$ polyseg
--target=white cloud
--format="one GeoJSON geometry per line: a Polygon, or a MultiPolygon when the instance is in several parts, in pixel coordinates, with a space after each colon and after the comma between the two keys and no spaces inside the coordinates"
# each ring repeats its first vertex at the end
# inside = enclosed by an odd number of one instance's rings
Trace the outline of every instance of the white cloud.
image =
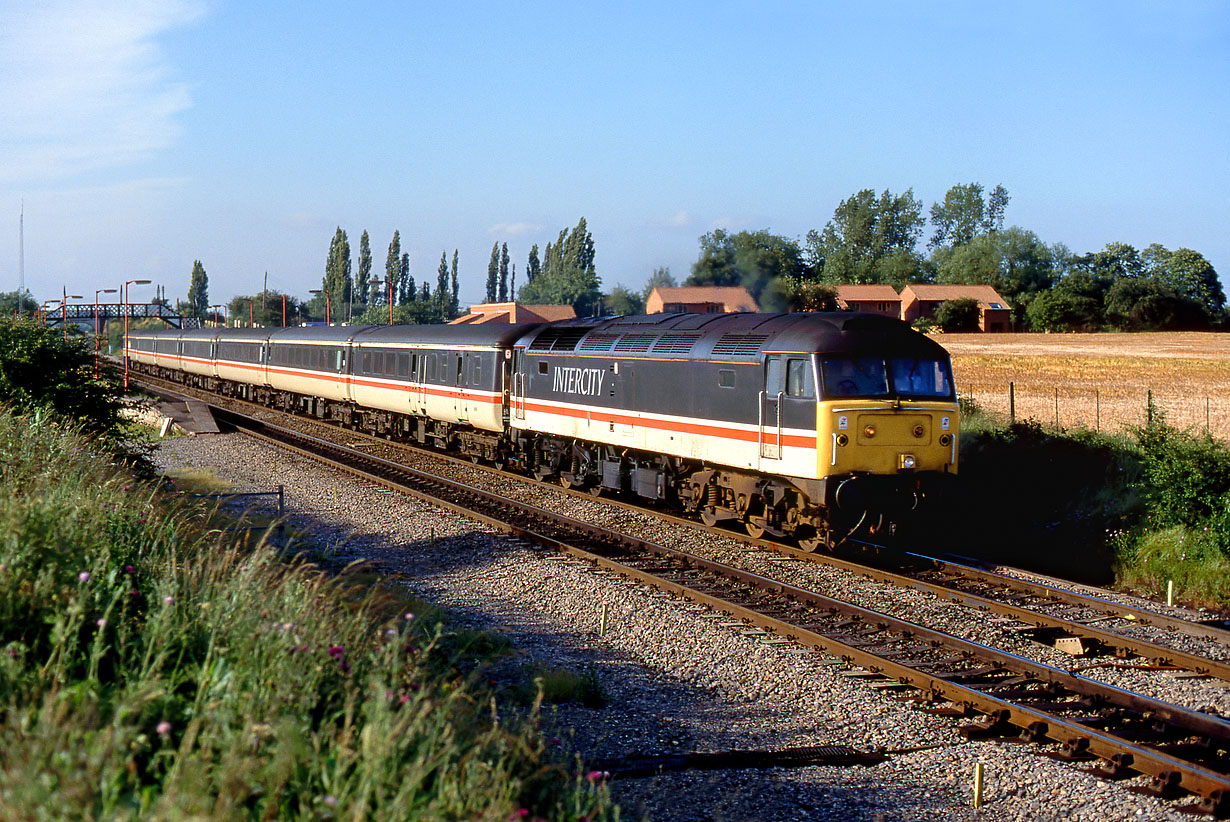
{"type": "Polygon", "coordinates": [[[541,230],[541,225],[525,222],[516,222],[512,223],[499,223],[492,226],[488,229],[488,234],[494,236],[500,236],[515,237],[533,234],[541,230]]]}
{"type": "Polygon", "coordinates": [[[689,226],[692,222],[692,218],[688,211],[684,210],[680,210],[674,214],[664,218],[656,218],[653,222],[654,225],[667,228],[684,228],[689,226]]]}
{"type": "Polygon", "coordinates": [[[180,132],[173,117],[191,105],[187,85],[172,80],[156,38],[168,30],[199,18],[203,8],[190,0],[127,0],[122,4],[101,0],[14,0],[0,4],[0,131],[0,182],[49,182],[77,174],[131,163],[169,145],[180,132]]]}

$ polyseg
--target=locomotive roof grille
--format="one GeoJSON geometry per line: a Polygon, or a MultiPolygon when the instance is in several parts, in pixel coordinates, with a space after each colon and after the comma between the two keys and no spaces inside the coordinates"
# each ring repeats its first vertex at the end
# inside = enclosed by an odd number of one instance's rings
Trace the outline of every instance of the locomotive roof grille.
{"type": "Polygon", "coordinates": [[[614,347],[616,351],[637,353],[638,352],[647,352],[653,344],[658,338],[658,334],[642,333],[624,334],[614,347]]]}
{"type": "Polygon", "coordinates": [[[769,338],[769,334],[727,334],[720,338],[713,348],[713,355],[751,356],[758,353],[765,341],[769,338]]]}
{"type": "Polygon", "coordinates": [[[618,334],[596,333],[587,336],[580,344],[579,349],[587,351],[609,351],[614,343],[620,338],[618,334]]]}
{"type": "Polygon", "coordinates": [[[687,333],[667,334],[663,335],[653,347],[653,353],[674,354],[688,354],[702,335],[696,332],[687,333]]]}
{"type": "Polygon", "coordinates": [[[537,336],[529,347],[529,351],[571,351],[576,349],[577,344],[590,329],[583,327],[553,326],[545,329],[537,336]]]}

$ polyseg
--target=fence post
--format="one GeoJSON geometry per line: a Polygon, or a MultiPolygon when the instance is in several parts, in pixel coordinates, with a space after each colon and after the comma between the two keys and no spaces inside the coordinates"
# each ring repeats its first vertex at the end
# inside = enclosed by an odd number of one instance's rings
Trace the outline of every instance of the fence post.
{"type": "Polygon", "coordinates": [[[1014,425],[1016,421],[1015,408],[1015,386],[1014,382],[1010,381],[1009,386],[1009,407],[1010,423],[1014,425]]]}
{"type": "Polygon", "coordinates": [[[1100,432],[1100,390],[1095,388],[1095,430],[1100,432]]]}
{"type": "Polygon", "coordinates": [[[1058,389],[1056,386],[1054,390],[1055,424],[1055,430],[1059,432],[1059,412],[1058,393],[1058,389]]]}
{"type": "Polygon", "coordinates": [[[1151,388],[1147,392],[1147,425],[1153,425],[1154,408],[1151,388]]]}

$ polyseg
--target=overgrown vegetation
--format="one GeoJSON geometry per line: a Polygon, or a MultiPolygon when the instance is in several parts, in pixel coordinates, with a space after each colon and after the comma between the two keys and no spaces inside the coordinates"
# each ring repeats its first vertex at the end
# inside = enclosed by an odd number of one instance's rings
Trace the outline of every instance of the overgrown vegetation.
{"type": "MultiPolygon", "coordinates": [[[[599,774],[577,774],[576,765],[553,759],[535,728],[539,700],[509,717],[466,674],[484,653],[501,654],[501,644],[440,627],[414,602],[368,584],[361,574],[334,578],[287,560],[266,544],[246,551],[229,544],[209,512],[134,477],[97,450],[98,435],[115,421],[106,402],[101,417],[68,423],[33,377],[23,387],[21,412],[0,408],[0,820],[48,818],[119,819],[239,818],[254,819],[615,819],[599,774]]],[[[0,350],[0,371],[28,354],[19,345],[0,350]]],[[[38,346],[51,346],[38,329],[18,328],[38,346]]]]}
{"type": "Polygon", "coordinates": [[[1048,430],[1035,421],[1005,424],[984,414],[969,400],[963,402],[961,489],[958,509],[963,512],[960,538],[964,550],[991,554],[993,558],[1099,583],[1114,582],[1155,596],[1164,591],[1168,580],[1173,580],[1181,597],[1198,604],[1230,607],[1230,447],[1213,437],[1171,427],[1156,408],[1149,409],[1146,423],[1119,437],[1082,429],[1048,430]]]}

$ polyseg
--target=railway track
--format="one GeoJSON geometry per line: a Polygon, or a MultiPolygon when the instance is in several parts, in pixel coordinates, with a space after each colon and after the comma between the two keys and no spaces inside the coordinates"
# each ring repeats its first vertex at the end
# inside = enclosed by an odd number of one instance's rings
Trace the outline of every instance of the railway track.
{"type": "MultiPolygon", "coordinates": [[[[804,562],[820,563],[894,587],[911,589],[1009,621],[1030,638],[1071,655],[1084,666],[1131,664],[1139,668],[1181,669],[1230,683],[1230,631],[1218,626],[1182,619],[1152,610],[935,557],[887,551],[864,543],[856,544],[858,559],[804,551],[792,546],[719,528],[718,534],[804,562]],[[1186,638],[1198,651],[1176,648],[1174,640],[1186,638]]],[[[376,453],[385,452],[398,462],[407,452],[460,465],[471,471],[476,467],[466,460],[382,439],[311,419],[291,416],[297,426],[307,425],[325,437],[376,453]]],[[[266,414],[278,413],[234,398],[224,398],[142,375],[141,380],[155,389],[196,397],[212,404],[216,408],[259,409],[266,414]]],[[[649,513],[676,526],[703,531],[713,530],[685,518],[655,509],[649,513]]],[[[642,514],[648,513],[646,507],[606,497],[604,503],[642,514]]],[[[522,482],[537,481],[477,465],[506,479],[522,482]]],[[[584,499],[593,499],[590,493],[561,488],[557,492],[584,499]]]]}
{"type": "Polygon", "coordinates": [[[405,491],[527,539],[728,614],[757,629],[845,660],[878,686],[909,689],[914,700],[933,713],[979,718],[962,729],[970,737],[1015,736],[1037,743],[1052,742],[1059,744],[1058,756],[1076,761],[1099,760],[1106,777],[1146,774],[1153,792],[1166,797],[1197,795],[1201,809],[1222,817],[1230,815],[1230,722],[1106,685],[1055,667],[981,645],[681,550],[657,545],[421,471],[329,441],[222,410],[218,417],[265,439],[376,482],[405,491]]]}

